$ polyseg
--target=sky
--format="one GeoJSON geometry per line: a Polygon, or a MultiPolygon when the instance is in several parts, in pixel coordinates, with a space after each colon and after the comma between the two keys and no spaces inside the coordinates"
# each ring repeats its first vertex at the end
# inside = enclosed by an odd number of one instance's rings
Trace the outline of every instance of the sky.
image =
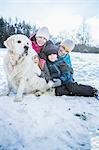
{"type": "Polygon", "coordinates": [[[8,19],[10,17],[13,19],[11,20],[15,20],[16,16],[19,20],[24,20],[32,25],[36,25],[37,27],[46,26],[48,27],[50,32],[52,35],[56,35],[60,32],[65,31],[65,30],[70,32],[72,30],[78,28],[78,27],[82,22],[83,19],[88,21],[86,22],[89,23],[91,27],[91,29],[92,35],[97,44],[99,41],[99,1],[97,0],[53,0],[9,0],[0,0],[0,16],[4,16],[3,17],[8,19]]]}

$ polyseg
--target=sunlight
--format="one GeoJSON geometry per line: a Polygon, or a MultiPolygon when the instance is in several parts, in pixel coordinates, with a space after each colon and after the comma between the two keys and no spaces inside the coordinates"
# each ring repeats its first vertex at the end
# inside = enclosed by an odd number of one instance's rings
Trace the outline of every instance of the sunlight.
{"type": "Polygon", "coordinates": [[[37,25],[44,26],[42,25],[48,26],[49,30],[50,30],[51,34],[56,35],[60,32],[64,31],[68,31],[69,32],[77,27],[81,24],[82,20],[81,16],[79,15],[69,15],[68,13],[60,11],[55,11],[57,12],[51,12],[46,19],[42,20],[43,21],[39,20],[37,23],[37,25]]]}
{"type": "Polygon", "coordinates": [[[97,46],[98,44],[99,46],[99,18],[98,18],[95,16],[91,18],[87,20],[87,21],[90,26],[91,30],[91,34],[92,38],[97,46]]]}

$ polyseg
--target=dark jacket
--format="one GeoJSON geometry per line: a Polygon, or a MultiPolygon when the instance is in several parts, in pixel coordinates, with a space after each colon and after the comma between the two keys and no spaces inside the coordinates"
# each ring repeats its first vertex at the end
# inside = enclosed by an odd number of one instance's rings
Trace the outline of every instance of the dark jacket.
{"type": "Polygon", "coordinates": [[[50,41],[47,41],[46,43],[39,54],[39,57],[45,60],[47,59],[47,52],[52,45],[54,45],[52,41],[48,40],[50,41]]]}
{"type": "MultiPolygon", "coordinates": [[[[43,46],[38,54],[40,58],[46,60],[47,58],[46,53],[50,47],[50,46],[54,44],[53,43],[50,39],[49,42],[48,40],[44,46],[43,46]]],[[[36,37],[35,39],[36,34],[35,34],[31,36],[30,39],[32,43],[32,48],[35,41],[36,43],[36,37]]],[[[34,50],[35,50],[35,49],[34,48],[34,50]]]]}
{"type": "Polygon", "coordinates": [[[56,79],[60,79],[62,82],[62,84],[65,84],[69,82],[73,82],[72,73],[72,68],[68,66],[66,62],[62,59],[58,59],[57,61],[53,62],[52,62],[48,60],[46,62],[47,66],[49,70],[50,74],[52,80],[56,78],[56,79]]]}

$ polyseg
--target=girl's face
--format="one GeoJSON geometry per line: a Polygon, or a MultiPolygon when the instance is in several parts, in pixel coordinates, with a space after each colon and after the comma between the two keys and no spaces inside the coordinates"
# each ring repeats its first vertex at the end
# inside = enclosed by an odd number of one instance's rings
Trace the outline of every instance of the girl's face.
{"type": "Polygon", "coordinates": [[[47,42],[46,38],[42,37],[36,37],[36,41],[39,46],[41,46],[45,45],[46,41],[47,42]]]}
{"type": "Polygon", "coordinates": [[[62,46],[59,47],[58,55],[61,56],[62,56],[68,53],[69,52],[66,52],[65,48],[62,46]]]}
{"type": "Polygon", "coordinates": [[[48,59],[52,62],[56,61],[57,59],[57,54],[50,54],[49,56],[48,54],[48,59]]]}

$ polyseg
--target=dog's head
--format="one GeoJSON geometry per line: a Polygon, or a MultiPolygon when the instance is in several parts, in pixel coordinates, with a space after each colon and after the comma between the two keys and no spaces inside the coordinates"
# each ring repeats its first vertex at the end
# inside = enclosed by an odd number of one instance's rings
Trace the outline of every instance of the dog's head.
{"type": "Polygon", "coordinates": [[[5,42],[4,40],[4,44],[11,52],[16,54],[20,56],[21,57],[25,55],[26,56],[31,52],[29,51],[33,51],[32,53],[34,53],[34,55],[36,55],[38,54],[34,51],[33,50],[32,47],[30,39],[26,36],[21,34],[16,34],[18,35],[13,35],[9,37],[5,42]]]}
{"type": "Polygon", "coordinates": [[[34,59],[35,55],[37,55],[36,51],[34,49],[33,51],[32,45],[30,40],[27,36],[20,34],[16,34],[18,35],[13,35],[9,37],[5,42],[4,40],[4,45],[6,46],[9,51],[10,61],[10,63],[14,66],[18,63],[19,63],[23,60],[25,59],[23,58],[30,58],[26,60],[32,61],[32,62],[34,66],[33,68],[35,73],[39,75],[41,74],[41,71],[39,67],[38,68],[38,64],[35,63],[34,59]],[[27,57],[28,56],[30,57],[27,57]]]}

